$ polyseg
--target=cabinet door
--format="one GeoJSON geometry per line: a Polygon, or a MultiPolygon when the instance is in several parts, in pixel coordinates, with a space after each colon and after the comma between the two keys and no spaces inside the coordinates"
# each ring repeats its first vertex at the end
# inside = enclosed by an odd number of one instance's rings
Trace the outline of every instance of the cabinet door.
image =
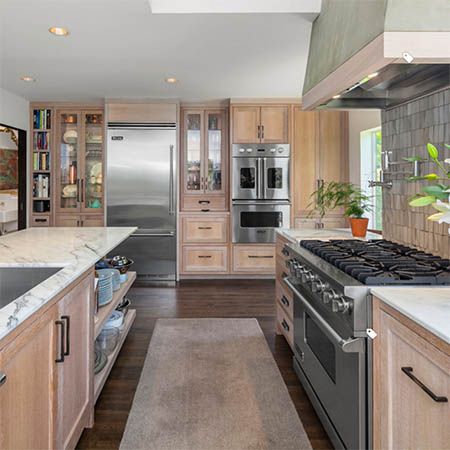
{"type": "Polygon", "coordinates": [[[189,194],[204,194],[205,190],[204,180],[203,153],[203,111],[184,111],[184,142],[182,160],[183,158],[183,177],[184,193],[189,194]]]}
{"type": "Polygon", "coordinates": [[[84,279],[79,285],[74,287],[59,303],[59,318],[66,323],[65,348],[64,362],[58,365],[58,395],[57,448],[74,448],[84,428],[89,424],[93,395],[93,321],[92,317],[93,311],[93,275],[84,279]]]}
{"type": "Polygon", "coordinates": [[[81,226],[81,216],[77,214],[68,215],[60,214],[56,214],[55,221],[55,226],[58,227],[77,227],[81,226]]]}
{"type": "Polygon", "coordinates": [[[232,123],[233,121],[233,143],[256,143],[260,142],[260,107],[246,106],[237,106],[232,108],[233,114],[232,123]]]}
{"type": "Polygon", "coordinates": [[[57,347],[56,342],[56,307],[53,307],[31,325],[0,352],[0,372],[6,375],[6,380],[0,387],[0,449],[24,450],[33,449],[49,449],[55,447],[55,416],[56,400],[55,396],[57,347]]]}
{"type": "Polygon", "coordinates": [[[261,142],[268,143],[289,143],[288,129],[289,121],[288,106],[265,106],[261,108],[261,142]]]}
{"type": "Polygon", "coordinates": [[[81,158],[82,156],[80,183],[80,191],[81,209],[85,212],[102,212],[104,205],[104,197],[103,180],[104,170],[103,166],[104,152],[103,139],[104,135],[103,116],[102,111],[82,112],[82,127],[83,133],[81,158]]]}
{"type": "Polygon", "coordinates": [[[445,397],[450,401],[450,358],[417,334],[384,311],[379,309],[375,314],[379,320],[377,327],[378,336],[374,342],[374,385],[374,448],[386,450],[391,449],[450,449],[450,402],[436,402],[423,388],[428,388],[434,395],[445,397]]]}
{"type": "Polygon", "coordinates": [[[89,215],[91,216],[86,215],[81,217],[81,226],[84,227],[103,227],[104,225],[104,216],[102,215],[89,215]]]}
{"type": "Polygon", "coordinates": [[[80,211],[80,197],[81,193],[80,188],[80,174],[82,170],[80,166],[79,161],[81,130],[81,116],[80,112],[74,111],[58,111],[57,118],[57,135],[58,143],[56,147],[56,210],[60,212],[75,212],[80,211]]]}
{"type": "Polygon", "coordinates": [[[205,126],[206,130],[205,143],[205,160],[204,162],[206,171],[205,175],[206,181],[205,186],[207,193],[224,193],[226,188],[227,175],[226,144],[226,136],[227,132],[226,121],[226,115],[224,111],[205,111],[205,126]]]}

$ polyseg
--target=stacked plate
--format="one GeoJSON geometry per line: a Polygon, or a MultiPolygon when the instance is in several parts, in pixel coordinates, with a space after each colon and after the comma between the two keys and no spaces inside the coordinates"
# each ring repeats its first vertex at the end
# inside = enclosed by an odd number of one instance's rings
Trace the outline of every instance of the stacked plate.
{"type": "Polygon", "coordinates": [[[105,273],[100,270],[97,273],[96,277],[98,278],[97,293],[97,297],[98,307],[103,306],[107,304],[112,300],[113,296],[113,273],[109,271],[105,273]]]}
{"type": "Polygon", "coordinates": [[[95,349],[94,366],[94,373],[96,374],[100,372],[105,366],[108,360],[107,356],[105,352],[99,349],[95,349]]]}
{"type": "Polygon", "coordinates": [[[121,285],[120,276],[120,271],[116,269],[109,268],[105,268],[103,269],[99,269],[98,268],[97,273],[104,274],[112,273],[112,279],[113,291],[115,291],[119,290],[121,285]]]}

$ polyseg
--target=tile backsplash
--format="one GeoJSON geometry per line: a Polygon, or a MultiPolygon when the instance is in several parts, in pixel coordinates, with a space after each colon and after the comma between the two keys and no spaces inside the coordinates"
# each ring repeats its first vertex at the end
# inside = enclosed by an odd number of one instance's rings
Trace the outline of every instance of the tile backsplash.
{"type": "MultiPolygon", "coordinates": [[[[417,155],[427,157],[426,143],[430,142],[437,146],[443,159],[450,157],[450,150],[444,148],[443,143],[450,143],[450,89],[448,88],[381,113],[382,127],[383,151],[390,151],[390,161],[400,162],[405,157],[417,155]]],[[[391,190],[383,189],[383,235],[387,239],[413,246],[439,255],[443,257],[450,257],[450,237],[449,232],[450,224],[439,224],[426,220],[427,216],[436,211],[431,208],[410,208],[407,201],[411,196],[420,191],[421,186],[427,182],[419,182],[409,183],[404,178],[409,175],[400,172],[407,172],[412,170],[412,163],[391,166],[392,175],[386,174],[386,180],[393,179],[393,186],[391,190]]],[[[431,172],[436,172],[434,165],[422,163],[420,167],[420,174],[431,172]]]]}

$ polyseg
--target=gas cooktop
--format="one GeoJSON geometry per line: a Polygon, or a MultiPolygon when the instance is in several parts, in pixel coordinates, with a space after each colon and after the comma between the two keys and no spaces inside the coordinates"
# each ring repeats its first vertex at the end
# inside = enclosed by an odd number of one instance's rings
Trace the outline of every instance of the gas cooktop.
{"type": "Polygon", "coordinates": [[[365,285],[450,285],[450,260],[446,259],[403,245],[381,239],[368,241],[352,240],[332,240],[328,241],[316,240],[302,240],[299,245],[325,260],[365,285]]]}

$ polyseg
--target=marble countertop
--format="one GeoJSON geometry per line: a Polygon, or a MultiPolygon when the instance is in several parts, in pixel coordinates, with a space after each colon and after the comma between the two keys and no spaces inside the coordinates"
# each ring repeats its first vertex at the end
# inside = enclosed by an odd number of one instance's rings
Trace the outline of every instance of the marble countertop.
{"type": "MultiPolygon", "coordinates": [[[[286,229],[278,229],[277,232],[293,242],[297,242],[304,239],[316,239],[320,240],[337,239],[361,239],[359,238],[354,238],[351,232],[350,228],[346,229],[342,228],[343,229],[302,229],[298,228],[286,229]]],[[[378,234],[368,232],[366,238],[363,240],[378,239],[383,237],[378,234]]]]}
{"type": "Polygon", "coordinates": [[[371,293],[393,308],[420,325],[446,342],[450,344],[450,287],[375,287],[371,289],[371,293]]]}
{"type": "Polygon", "coordinates": [[[136,228],[131,227],[67,228],[52,228],[31,228],[0,237],[0,267],[63,267],[58,272],[12,302],[0,309],[0,340],[65,288],[127,238],[136,228]]]}

